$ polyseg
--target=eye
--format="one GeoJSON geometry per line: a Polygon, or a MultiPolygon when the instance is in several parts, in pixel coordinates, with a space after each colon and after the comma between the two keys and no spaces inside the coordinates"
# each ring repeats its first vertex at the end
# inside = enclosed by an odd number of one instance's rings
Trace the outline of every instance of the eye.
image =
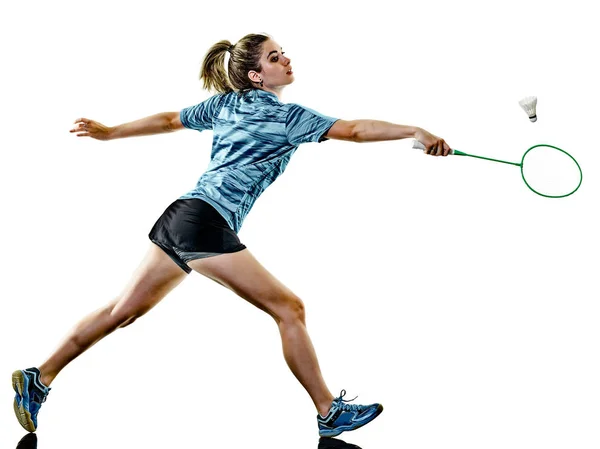
{"type": "MultiPolygon", "coordinates": [[[[275,57],[270,61],[272,62],[276,62],[278,61],[278,57],[277,56],[275,57]]],[[[281,54],[283,55],[286,53],[282,51],[281,54]]]]}

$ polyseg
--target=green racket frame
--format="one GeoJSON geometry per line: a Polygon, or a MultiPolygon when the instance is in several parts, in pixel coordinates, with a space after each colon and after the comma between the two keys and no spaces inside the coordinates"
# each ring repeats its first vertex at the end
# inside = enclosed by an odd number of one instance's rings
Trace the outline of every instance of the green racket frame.
{"type": "MultiPolygon", "coordinates": [[[[573,156],[560,148],[546,144],[538,144],[529,148],[523,155],[520,163],[512,162],[476,155],[470,154],[457,150],[452,149],[450,154],[461,156],[466,156],[496,162],[513,165],[521,167],[520,168],[522,178],[528,188],[538,195],[549,198],[561,198],[569,196],[576,192],[582,184],[582,171],[580,166],[573,156]],[[523,165],[526,155],[532,150],[539,147],[550,147],[563,153],[573,160],[579,170],[580,178],[579,182],[576,188],[567,194],[559,195],[548,195],[535,190],[526,180],[523,170],[523,165]]],[[[413,144],[413,148],[425,150],[425,146],[416,139],[413,144]]]]}

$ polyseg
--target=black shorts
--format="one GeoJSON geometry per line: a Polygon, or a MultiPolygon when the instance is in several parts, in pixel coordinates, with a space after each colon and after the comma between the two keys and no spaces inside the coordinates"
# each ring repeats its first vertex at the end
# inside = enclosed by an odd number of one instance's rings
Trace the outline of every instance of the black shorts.
{"type": "Polygon", "coordinates": [[[167,208],[156,222],[148,235],[151,241],[163,249],[187,274],[193,270],[186,264],[191,260],[214,256],[226,253],[238,252],[246,248],[240,241],[237,235],[229,226],[221,214],[208,203],[200,199],[177,199],[167,208]]]}

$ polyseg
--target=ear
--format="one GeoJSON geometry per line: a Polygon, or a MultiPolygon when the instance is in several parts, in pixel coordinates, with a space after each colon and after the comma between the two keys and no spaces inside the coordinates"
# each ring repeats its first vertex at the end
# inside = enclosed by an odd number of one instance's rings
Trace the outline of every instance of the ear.
{"type": "Polygon", "coordinates": [[[262,78],[258,72],[252,70],[248,72],[248,76],[251,81],[259,84],[262,78]]]}

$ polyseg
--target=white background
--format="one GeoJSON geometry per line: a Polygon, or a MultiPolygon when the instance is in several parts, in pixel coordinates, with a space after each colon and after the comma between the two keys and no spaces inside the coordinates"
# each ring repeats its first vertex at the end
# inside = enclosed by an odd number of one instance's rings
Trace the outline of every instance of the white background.
{"type": "MultiPolygon", "coordinates": [[[[147,250],[149,229],[169,203],[193,187],[209,161],[212,134],[185,130],[175,134],[101,142],[68,133],[75,119],[85,117],[113,125],[193,105],[209,97],[198,79],[201,60],[210,46],[223,38],[234,42],[251,32],[269,32],[291,57],[297,80],[285,90],[283,101],[303,104],[324,114],[347,119],[377,119],[423,127],[462,151],[515,161],[533,144],[548,143],[570,151],[583,167],[584,183],[576,195],[556,201],[536,196],[524,187],[517,167],[459,157],[433,158],[412,149],[410,140],[365,144],[336,141],[301,146],[282,177],[258,199],[239,236],[258,259],[306,302],[308,328],[329,387],[336,396],[343,387],[359,403],[383,402],[386,410],[374,423],[339,438],[366,448],[560,448],[599,448],[600,396],[598,262],[598,79],[597,46],[600,36],[590,2],[512,1],[493,6],[488,2],[315,2],[229,1],[219,6],[197,1],[31,1],[3,6],[2,17],[2,251],[0,447],[13,448],[25,433],[12,415],[11,371],[41,364],[78,320],[118,295],[147,250]],[[528,94],[538,96],[538,123],[531,124],[517,101],[528,94]]],[[[283,360],[278,330],[271,318],[217,284],[194,273],[153,310],[131,326],[104,339],[62,371],[39,415],[39,448],[216,447],[315,448],[318,442],[316,410],[283,360]]]]}

